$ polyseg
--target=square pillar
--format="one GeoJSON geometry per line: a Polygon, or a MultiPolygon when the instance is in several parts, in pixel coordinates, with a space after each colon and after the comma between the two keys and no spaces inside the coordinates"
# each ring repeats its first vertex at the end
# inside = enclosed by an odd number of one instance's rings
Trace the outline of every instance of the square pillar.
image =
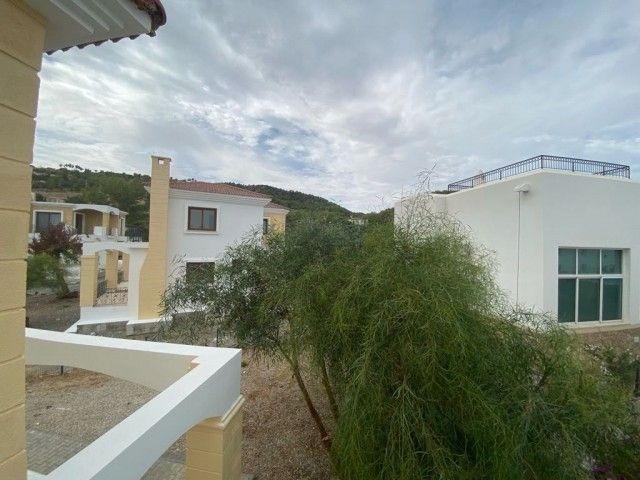
{"type": "Polygon", "coordinates": [[[80,267],[80,292],[79,299],[80,307],[92,307],[95,305],[97,297],[97,276],[98,260],[96,254],[92,255],[85,255],[81,256],[80,267]]]}
{"type": "Polygon", "coordinates": [[[103,235],[109,236],[111,234],[110,229],[110,214],[106,212],[102,212],[102,221],[103,235]]]}
{"type": "Polygon", "coordinates": [[[26,259],[30,214],[31,167],[39,86],[38,73],[40,69],[45,33],[45,20],[24,2],[0,0],[0,172],[0,297],[0,478],[16,480],[26,479],[25,400],[24,352],[25,337],[26,259]]]}
{"type": "Polygon", "coordinates": [[[206,419],[189,430],[186,435],[186,480],[241,480],[242,412],[244,401],[244,397],[240,396],[233,406],[224,416],[206,419]]]}
{"type": "Polygon", "coordinates": [[[122,255],[123,276],[123,282],[128,282],[129,276],[129,255],[124,253],[122,255]]]}
{"type": "Polygon", "coordinates": [[[119,252],[114,250],[108,250],[106,253],[105,274],[106,284],[107,288],[113,289],[117,288],[118,280],[118,260],[119,252]]]}

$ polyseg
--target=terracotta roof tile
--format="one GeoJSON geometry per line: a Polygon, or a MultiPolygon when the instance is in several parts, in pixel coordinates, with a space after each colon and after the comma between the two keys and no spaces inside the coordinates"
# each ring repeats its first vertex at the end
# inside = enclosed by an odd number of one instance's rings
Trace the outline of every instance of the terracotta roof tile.
{"type": "Polygon", "coordinates": [[[271,201],[265,207],[265,208],[280,209],[286,210],[289,211],[289,209],[288,208],[284,206],[271,201]]]}
{"type": "Polygon", "coordinates": [[[184,190],[197,192],[210,193],[248,197],[270,199],[271,197],[267,195],[225,183],[214,183],[198,181],[188,181],[172,180],[170,183],[170,188],[180,190],[184,190]]]}

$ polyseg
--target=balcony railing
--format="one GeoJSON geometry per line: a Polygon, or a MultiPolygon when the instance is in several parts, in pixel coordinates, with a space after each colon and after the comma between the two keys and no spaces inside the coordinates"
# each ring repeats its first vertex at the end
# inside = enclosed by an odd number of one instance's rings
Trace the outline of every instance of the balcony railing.
{"type": "Polygon", "coordinates": [[[608,176],[630,178],[630,167],[626,165],[576,158],[545,155],[540,155],[486,172],[452,183],[448,185],[448,190],[453,192],[475,187],[486,183],[504,179],[510,177],[531,171],[541,169],[549,169],[608,176]]]}
{"type": "Polygon", "coordinates": [[[159,391],[155,397],[124,420],[43,478],[51,480],[67,480],[71,479],[98,480],[110,479],[127,480],[139,479],[172,444],[191,427],[207,418],[221,417],[243,402],[240,393],[240,350],[234,349],[191,346],[71,334],[26,328],[26,363],[33,365],[62,365],[87,369],[140,384],[159,391]]]}

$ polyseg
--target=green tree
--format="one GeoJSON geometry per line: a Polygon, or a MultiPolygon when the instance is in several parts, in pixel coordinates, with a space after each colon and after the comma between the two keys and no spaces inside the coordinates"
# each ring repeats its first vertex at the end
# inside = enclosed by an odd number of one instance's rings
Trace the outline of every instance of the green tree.
{"type": "Polygon", "coordinates": [[[277,355],[288,362],[330,455],[337,477],[344,479],[593,479],[592,469],[606,464],[613,475],[639,478],[640,425],[632,407],[630,392],[614,376],[604,375],[599,367],[554,320],[513,309],[495,285],[491,255],[476,248],[461,226],[428,214],[402,229],[387,225],[371,227],[364,231],[346,221],[311,219],[296,222],[284,236],[273,236],[263,245],[251,240],[231,249],[214,270],[189,283],[179,280],[165,293],[165,313],[172,319],[180,311],[195,310],[195,315],[170,322],[166,333],[176,339],[185,331],[209,335],[217,326],[234,335],[241,347],[251,347],[268,356],[277,355]],[[321,381],[336,424],[332,430],[312,400],[302,374],[305,365],[321,381]]]}

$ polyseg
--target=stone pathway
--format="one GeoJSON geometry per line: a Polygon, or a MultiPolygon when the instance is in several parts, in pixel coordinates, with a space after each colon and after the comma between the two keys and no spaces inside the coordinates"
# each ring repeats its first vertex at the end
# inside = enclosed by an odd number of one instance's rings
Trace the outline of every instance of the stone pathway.
{"type": "MultiPolygon", "coordinates": [[[[87,443],[79,440],[48,432],[32,429],[27,431],[27,441],[28,469],[41,474],[48,474],[85,447],[87,443]]],[[[182,480],[184,476],[184,464],[174,455],[167,453],[160,458],[144,475],[143,480],[182,480]]]]}

